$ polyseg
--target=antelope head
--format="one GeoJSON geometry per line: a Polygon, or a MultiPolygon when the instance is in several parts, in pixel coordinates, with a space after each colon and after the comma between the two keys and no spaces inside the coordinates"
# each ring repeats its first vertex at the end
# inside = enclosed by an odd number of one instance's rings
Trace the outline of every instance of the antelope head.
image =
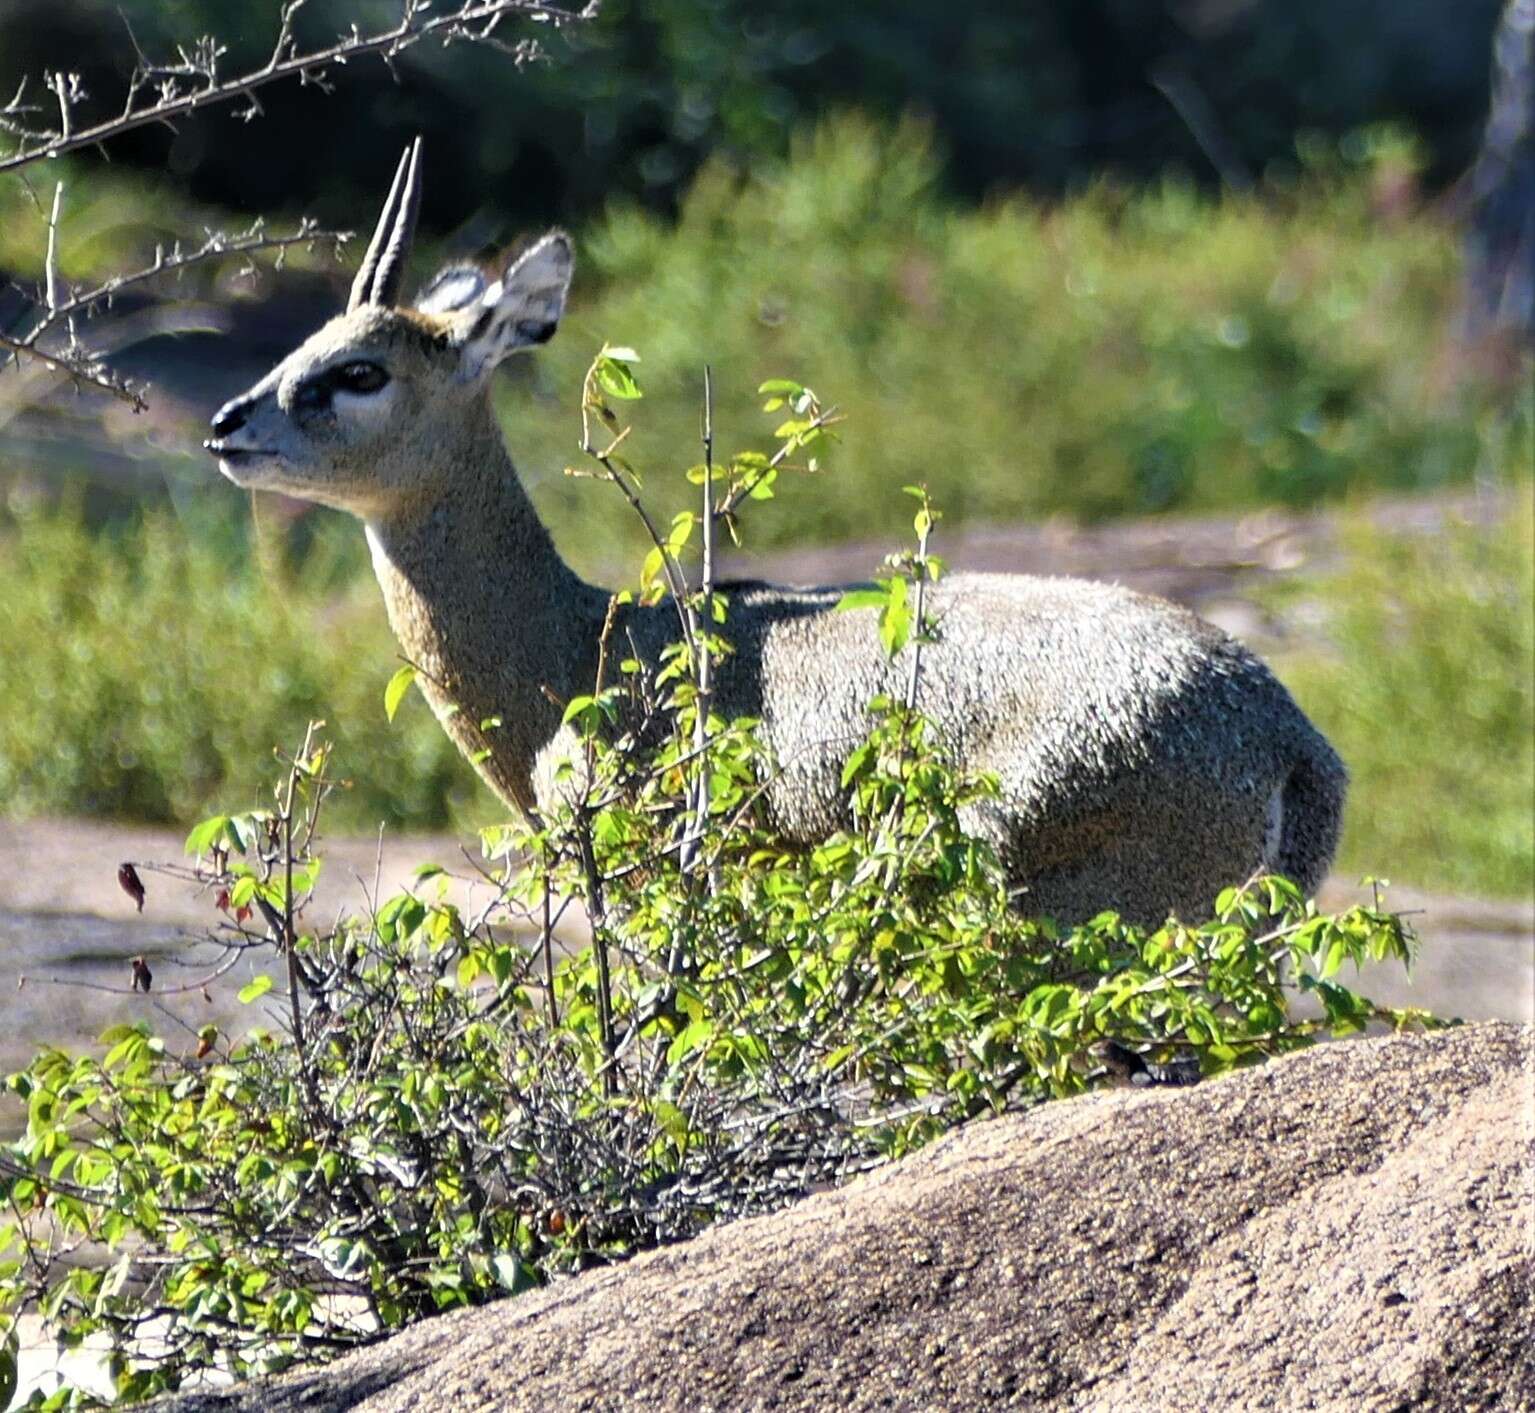
{"type": "Polygon", "coordinates": [[[485,391],[492,371],[505,357],[549,340],[558,325],[572,273],[572,248],[564,232],[549,232],[495,274],[469,265],[452,265],[438,274],[409,306],[399,301],[421,198],[420,138],[404,152],[366,254],[354,280],[346,310],[306,340],[251,389],[229,401],[214,415],[205,448],[217,457],[222,474],[241,487],[281,492],[374,519],[405,499],[441,492],[455,465],[454,445],[489,422],[485,391]]]}

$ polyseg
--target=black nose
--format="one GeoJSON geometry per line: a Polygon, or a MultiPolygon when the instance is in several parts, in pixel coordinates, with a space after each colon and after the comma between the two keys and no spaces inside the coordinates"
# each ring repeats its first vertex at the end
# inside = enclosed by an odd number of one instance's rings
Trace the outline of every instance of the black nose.
{"type": "Polygon", "coordinates": [[[235,398],[221,407],[211,420],[211,428],[215,435],[221,438],[232,434],[246,423],[249,404],[242,398],[235,398]]]}

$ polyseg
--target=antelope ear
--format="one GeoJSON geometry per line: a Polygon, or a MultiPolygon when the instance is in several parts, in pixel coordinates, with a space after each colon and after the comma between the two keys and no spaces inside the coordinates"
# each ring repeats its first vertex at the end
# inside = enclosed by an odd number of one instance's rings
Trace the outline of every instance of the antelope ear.
{"type": "Polygon", "coordinates": [[[550,232],[509,265],[500,279],[486,283],[477,296],[479,313],[460,340],[463,376],[473,378],[489,371],[510,354],[545,343],[556,331],[563,309],[573,267],[573,254],[569,237],[561,231],[550,232]]]}

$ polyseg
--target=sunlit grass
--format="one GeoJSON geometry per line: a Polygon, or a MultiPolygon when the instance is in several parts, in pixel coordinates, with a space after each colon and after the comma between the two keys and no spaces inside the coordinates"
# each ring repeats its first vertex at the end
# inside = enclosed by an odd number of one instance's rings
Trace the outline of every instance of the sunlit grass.
{"type": "MultiPolygon", "coordinates": [[[[497,393],[510,448],[563,550],[586,573],[607,572],[640,548],[641,532],[615,496],[562,473],[575,461],[580,377],[602,342],[638,348],[645,401],[635,407],[634,460],[654,469],[645,489],[662,520],[692,497],[682,472],[696,460],[703,366],[713,366],[720,448],[756,444],[765,428],[754,389],[767,377],[795,376],[843,409],[847,436],[830,475],[755,512],[751,543],[766,547],[903,533],[903,484],[927,482],[949,523],[1061,514],[1078,519],[1276,503],[1302,505],[1377,490],[1423,490],[1465,483],[1505,461],[1497,447],[1517,409],[1505,383],[1470,361],[1454,340],[1461,260],[1458,230],[1431,208],[1382,207],[1375,197],[1378,163],[1399,175],[1411,161],[1410,146],[1386,134],[1348,145],[1352,161],[1314,144],[1292,184],[1224,198],[1174,182],[1138,192],[1102,183],[1056,204],[1003,196],[976,210],[946,199],[924,130],[844,117],[801,135],[786,161],[758,161],[744,174],[718,160],[699,173],[675,222],[620,204],[583,231],[571,306],[557,339],[503,376],[497,393]]],[[[83,279],[143,261],[159,243],[217,220],[140,179],[69,173],[71,213],[63,249],[65,271],[83,279]]],[[[14,185],[0,192],[0,264],[34,275],[43,245],[41,214],[14,185]]],[[[277,274],[260,283],[188,281],[186,294],[313,299],[316,286],[277,274]]],[[[334,272],[335,299],[344,295],[345,271],[302,252],[293,258],[334,272]]],[[[424,240],[413,273],[424,280],[435,258],[424,240]]]]}
{"type": "Polygon", "coordinates": [[[568,553],[591,568],[631,526],[591,483],[562,477],[575,455],[572,414],[584,365],[603,340],[639,349],[646,401],[636,409],[635,460],[678,473],[652,477],[647,489],[671,509],[688,494],[680,473],[696,459],[702,366],[713,365],[722,445],[746,444],[763,427],[753,390],[763,378],[793,375],[844,409],[847,435],[830,476],[756,518],[753,542],[766,545],[901,533],[904,484],[924,480],[954,522],[1061,514],[1078,518],[1338,499],[1361,491],[1429,489],[1464,482],[1494,461],[1507,397],[1467,368],[1452,339],[1460,264],[1457,233],[1436,218],[1376,215],[1369,165],[1317,167],[1292,187],[1224,201],[1176,184],[1136,193],[1101,185],[1050,207],[1013,197],[974,211],[946,204],[920,128],[889,132],[846,119],[803,137],[787,164],[756,164],[744,177],[717,163],[699,175],[676,225],[621,207],[584,234],[574,308],[529,375],[507,382],[501,403],[512,451],[568,553]]]}
{"type": "MultiPolygon", "coordinates": [[[[166,512],[151,513],[140,526],[109,533],[91,532],[67,506],[62,512],[25,511],[0,528],[0,642],[4,642],[7,688],[0,714],[0,808],[12,815],[45,812],[185,823],[214,806],[258,805],[257,784],[270,775],[273,747],[296,748],[311,717],[326,719],[354,786],[336,796],[337,824],[368,830],[382,821],[419,828],[441,827],[477,787],[467,768],[419,702],[391,727],[385,721],[381,695],[397,653],[371,582],[334,592],[321,550],[302,573],[259,563],[235,541],[191,536],[166,512]]],[[[475,799],[477,818],[494,818],[492,802],[475,799]]]]}
{"type": "Polygon", "coordinates": [[[1346,566],[1320,583],[1296,586],[1321,607],[1331,649],[1282,663],[1283,676],[1346,760],[1352,781],[1339,866],[1346,872],[1376,875],[1424,888],[1529,897],[1535,880],[1535,512],[1527,491],[1504,522],[1490,531],[1462,525],[1437,538],[1380,535],[1361,524],[1348,533],[1346,566]]]}

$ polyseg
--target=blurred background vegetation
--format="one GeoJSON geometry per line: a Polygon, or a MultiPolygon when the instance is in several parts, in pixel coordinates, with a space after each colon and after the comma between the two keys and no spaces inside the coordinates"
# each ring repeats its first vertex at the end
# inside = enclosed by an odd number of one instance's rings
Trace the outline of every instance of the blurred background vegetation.
{"type": "MultiPolygon", "coordinates": [[[[948,516],[944,530],[1055,516],[1065,523],[1331,505],[1353,523],[1342,559],[1299,577],[1270,611],[1306,629],[1281,646],[1280,672],[1338,743],[1357,779],[1342,866],[1435,887],[1519,894],[1531,878],[1531,402],[1528,346],[1473,325],[1463,277],[1498,0],[1289,0],[975,2],[959,14],[913,0],[840,8],[798,0],[606,0],[600,20],[552,36],[549,62],[519,72],[503,56],[459,46],[348,66],[336,92],[270,89],[256,123],[217,111],[30,173],[70,192],[60,264],[73,281],[130,268],[206,223],[258,212],[367,228],[402,142],[423,131],[429,160],[419,273],[556,218],[575,229],[582,263],[561,337],[500,381],[497,393],[513,454],[565,552],[585,573],[612,580],[631,571],[638,543],[630,517],[595,484],[571,478],[580,375],[602,341],[639,348],[645,392],[632,447],[661,513],[681,503],[697,445],[700,370],[713,364],[724,445],[760,441],[757,382],[785,374],[809,383],[848,415],[835,466],[754,515],[753,548],[898,540],[907,516],[898,487],[925,480],[948,516]],[[1463,532],[1390,536],[1369,528],[1374,497],[1466,495],[1494,508],[1463,532]]],[[[152,411],[139,417],[68,394],[28,371],[0,375],[0,809],[183,822],[214,803],[240,804],[312,714],[329,719],[356,784],[339,806],[348,827],[481,824],[496,811],[419,705],[386,727],[379,696],[396,660],[354,524],[276,502],[253,510],[195,451],[201,421],[338,307],[348,273],[319,256],[298,256],[281,273],[212,269],[119,307],[100,327],[123,369],[155,384],[152,411]]],[[[210,31],[228,43],[230,71],[265,59],[277,5],[239,0],[13,0],[0,11],[0,85],[67,66],[105,99],[122,91],[136,44],[151,54],[210,31]]],[[[20,181],[0,177],[0,273],[25,284],[41,272],[44,200],[20,181]]],[[[390,18],[383,0],[313,0],[300,16],[311,39],[390,18]]],[[[0,288],[0,328],[16,302],[0,288]]]]}
{"type": "MultiPolygon", "coordinates": [[[[339,103],[318,90],[284,92],[259,123],[246,124],[226,109],[168,131],[148,129],[113,149],[117,160],[168,173],[198,201],[244,211],[303,210],[345,224],[373,205],[404,141],[421,131],[432,159],[425,220],[440,229],[513,220],[588,218],[618,195],[670,214],[704,163],[721,159],[745,165],[786,153],[792,134],[832,109],[855,108],[888,125],[911,113],[927,118],[940,138],[944,193],[970,201],[1017,188],[1055,196],[1108,175],[1140,183],[1178,167],[1207,182],[1216,175],[1193,129],[1207,127],[1227,174],[1257,178],[1295,171],[1297,133],[1340,137],[1377,122],[1406,120],[1424,144],[1434,187],[1456,179],[1476,153],[1487,107],[1491,42],[1501,0],[1038,0],[970,0],[959,12],[922,0],[831,6],[817,0],[604,0],[598,21],[545,36],[551,62],[518,75],[492,50],[418,48],[392,74],[375,61],[347,74],[339,103]]],[[[276,0],[10,0],[0,13],[0,64],[6,78],[67,66],[100,96],[121,91],[136,58],[127,33],[152,57],[211,33],[227,47],[226,67],[246,69],[265,61],[275,28],[276,0]]],[[[323,43],[352,24],[379,28],[398,14],[397,0],[310,0],[298,17],[299,37],[323,43]]]]}

